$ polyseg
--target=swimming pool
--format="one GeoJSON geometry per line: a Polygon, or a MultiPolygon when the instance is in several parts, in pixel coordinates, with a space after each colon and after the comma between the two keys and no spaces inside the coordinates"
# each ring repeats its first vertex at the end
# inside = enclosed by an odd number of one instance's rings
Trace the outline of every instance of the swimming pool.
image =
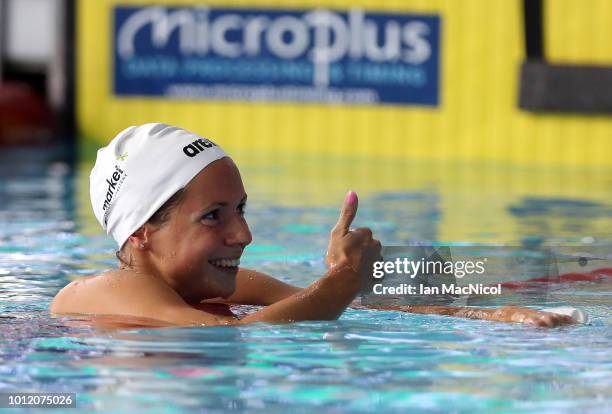
{"type": "MultiPolygon", "coordinates": [[[[612,283],[584,283],[554,286],[550,292],[556,302],[586,309],[591,319],[591,324],[547,330],[515,325],[385,311],[348,310],[339,321],[233,327],[144,329],[98,331],[47,316],[47,306],[57,290],[74,277],[94,274],[115,265],[112,240],[103,236],[89,210],[86,186],[90,164],[83,162],[73,169],[58,156],[4,151],[0,157],[0,392],[18,391],[76,392],[80,410],[114,413],[223,412],[465,412],[606,412],[612,402],[612,283]]],[[[402,244],[416,240],[443,241],[462,245],[510,243],[528,247],[535,244],[612,246],[612,171],[603,169],[571,169],[556,167],[442,163],[321,156],[236,154],[249,196],[248,219],[255,237],[243,263],[303,287],[324,271],[322,256],[343,195],[349,187],[361,194],[357,225],[370,226],[385,244],[402,244]]]]}

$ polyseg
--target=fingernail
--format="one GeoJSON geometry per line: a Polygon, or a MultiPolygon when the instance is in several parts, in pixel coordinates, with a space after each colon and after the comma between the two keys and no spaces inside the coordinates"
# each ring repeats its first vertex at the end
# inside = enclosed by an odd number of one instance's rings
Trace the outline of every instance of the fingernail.
{"type": "Polygon", "coordinates": [[[346,196],[345,199],[345,203],[352,205],[355,203],[357,196],[355,192],[353,191],[349,191],[346,196]]]}

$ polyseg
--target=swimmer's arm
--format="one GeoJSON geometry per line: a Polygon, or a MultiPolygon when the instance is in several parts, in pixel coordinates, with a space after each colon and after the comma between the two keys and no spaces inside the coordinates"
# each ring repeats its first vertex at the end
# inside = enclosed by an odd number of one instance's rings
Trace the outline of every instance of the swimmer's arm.
{"type": "MultiPolygon", "coordinates": [[[[541,326],[554,326],[564,324],[575,323],[570,317],[558,315],[526,308],[511,306],[499,308],[485,308],[417,305],[391,306],[361,305],[357,299],[349,305],[353,308],[364,308],[384,310],[394,310],[412,313],[431,314],[504,322],[525,323],[541,326]]],[[[223,302],[258,305],[268,305],[277,303],[305,289],[287,284],[263,273],[248,269],[240,268],[237,277],[237,288],[235,293],[223,302]]]]}
{"type": "Polygon", "coordinates": [[[302,290],[301,288],[288,284],[266,274],[254,270],[240,267],[237,275],[235,292],[229,297],[225,299],[213,299],[201,301],[204,303],[227,303],[251,305],[270,305],[280,301],[302,290]]]}
{"type": "Polygon", "coordinates": [[[571,317],[564,315],[559,315],[527,308],[514,306],[506,306],[499,308],[454,307],[450,306],[404,305],[395,306],[377,305],[362,306],[354,306],[354,307],[384,310],[392,310],[423,314],[433,314],[466,318],[505,322],[523,323],[546,327],[552,327],[560,325],[576,323],[571,317]]]}
{"type": "MultiPolygon", "coordinates": [[[[541,326],[553,326],[574,323],[573,319],[567,316],[558,315],[526,308],[513,306],[507,306],[500,308],[485,308],[417,305],[391,306],[361,305],[357,299],[349,305],[353,308],[366,308],[384,310],[394,310],[412,313],[431,314],[504,322],[525,323],[541,326]]],[[[241,268],[238,273],[236,292],[229,298],[224,301],[235,303],[259,305],[269,305],[283,300],[295,294],[304,290],[304,289],[287,284],[263,273],[248,269],[241,268]]]]}
{"type": "MultiPolygon", "coordinates": [[[[351,308],[390,310],[394,310],[412,313],[441,315],[512,323],[525,323],[540,326],[552,327],[576,322],[570,316],[559,315],[518,306],[506,306],[498,308],[456,307],[451,306],[421,305],[388,306],[362,305],[358,298],[347,306],[351,308]]],[[[283,299],[304,289],[302,289],[279,281],[270,276],[258,272],[250,271],[257,274],[250,287],[256,289],[265,288],[271,290],[267,299],[271,301],[283,299]],[[265,283],[269,280],[275,281],[279,284],[272,283],[266,287],[265,283]]],[[[243,276],[249,274],[245,272],[243,276]]]]}
{"type": "Polygon", "coordinates": [[[199,311],[189,307],[177,300],[173,303],[167,302],[159,309],[157,318],[178,325],[239,325],[259,322],[274,323],[284,323],[307,320],[330,320],[337,319],[356,296],[359,290],[360,276],[347,266],[338,266],[306,288],[300,289],[295,293],[287,297],[246,316],[240,320],[234,318],[214,315],[199,311]]]}
{"type": "Polygon", "coordinates": [[[327,272],[325,276],[317,280],[309,286],[277,302],[247,316],[240,321],[241,325],[256,322],[283,323],[307,320],[332,320],[338,318],[359,292],[360,276],[349,266],[340,265],[327,272]]]}

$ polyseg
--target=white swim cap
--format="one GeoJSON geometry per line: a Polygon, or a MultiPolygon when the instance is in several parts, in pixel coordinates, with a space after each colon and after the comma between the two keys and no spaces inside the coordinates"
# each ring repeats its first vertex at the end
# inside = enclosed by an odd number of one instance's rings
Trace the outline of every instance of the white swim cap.
{"type": "Polygon", "coordinates": [[[179,190],[185,187],[201,170],[214,161],[227,156],[225,152],[212,141],[179,128],[159,123],[151,123],[138,126],[132,126],[122,131],[111,141],[109,145],[98,150],[96,162],[90,174],[90,195],[93,209],[96,217],[106,232],[113,237],[121,248],[128,237],[147,221],[163,204],[179,190]]]}

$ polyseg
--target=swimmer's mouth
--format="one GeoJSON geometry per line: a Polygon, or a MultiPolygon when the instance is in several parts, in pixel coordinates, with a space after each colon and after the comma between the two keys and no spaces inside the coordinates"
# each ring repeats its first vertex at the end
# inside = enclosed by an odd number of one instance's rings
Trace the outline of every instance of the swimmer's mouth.
{"type": "Polygon", "coordinates": [[[210,263],[215,266],[220,267],[238,267],[240,264],[240,260],[241,259],[238,258],[234,259],[217,259],[209,260],[209,264],[210,263]]]}

